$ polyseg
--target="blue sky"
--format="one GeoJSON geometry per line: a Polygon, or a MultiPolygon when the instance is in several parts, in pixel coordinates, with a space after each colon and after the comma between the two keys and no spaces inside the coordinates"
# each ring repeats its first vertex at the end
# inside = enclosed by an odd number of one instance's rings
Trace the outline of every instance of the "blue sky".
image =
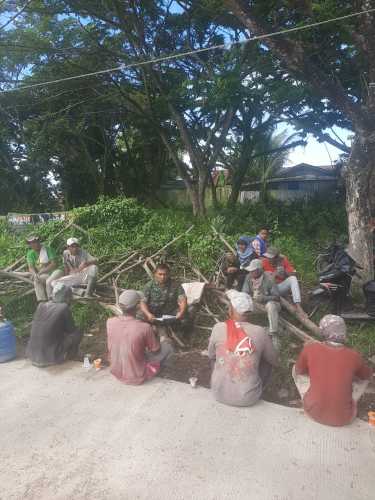
{"type": "MultiPolygon", "coordinates": [[[[299,146],[290,151],[288,166],[292,166],[301,163],[308,163],[314,165],[328,165],[338,160],[342,151],[326,143],[320,143],[310,134],[307,139],[308,142],[306,147],[299,146]]],[[[351,132],[343,129],[336,128],[335,127],[335,132],[350,148],[350,140],[351,132]]]]}

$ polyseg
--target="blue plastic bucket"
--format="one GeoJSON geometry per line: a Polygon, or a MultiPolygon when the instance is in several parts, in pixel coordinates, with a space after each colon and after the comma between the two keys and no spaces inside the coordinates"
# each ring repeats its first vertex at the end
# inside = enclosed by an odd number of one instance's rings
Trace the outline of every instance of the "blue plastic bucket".
{"type": "Polygon", "coordinates": [[[12,360],[16,357],[16,339],[14,333],[14,329],[13,325],[8,321],[4,321],[6,322],[0,321],[0,363],[12,360]]]}

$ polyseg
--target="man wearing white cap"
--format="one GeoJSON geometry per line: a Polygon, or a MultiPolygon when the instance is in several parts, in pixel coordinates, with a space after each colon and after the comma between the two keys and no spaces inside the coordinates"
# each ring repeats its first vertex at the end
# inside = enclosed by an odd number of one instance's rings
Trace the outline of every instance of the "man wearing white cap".
{"type": "Polygon", "coordinates": [[[264,306],[267,313],[269,325],[269,334],[274,337],[278,332],[278,320],[280,308],[279,299],[280,301],[280,295],[277,287],[264,271],[261,260],[255,258],[245,270],[249,273],[246,278],[243,285],[242,292],[249,294],[255,302],[264,306]]]}
{"type": "Polygon", "coordinates": [[[85,297],[90,297],[95,287],[98,272],[97,259],[93,257],[85,250],[80,247],[78,238],[71,237],[67,241],[67,248],[63,253],[63,258],[64,272],[60,271],[59,278],[52,283],[53,285],[58,282],[64,283],[66,286],[73,287],[77,287],[81,285],[86,285],[85,297]]]}
{"type": "Polygon", "coordinates": [[[143,295],[134,290],[126,290],[119,297],[119,304],[124,315],[112,318],[107,321],[107,337],[110,367],[111,373],[119,380],[127,384],[138,385],[154,377],[159,371],[162,364],[173,351],[172,347],[166,340],[160,343],[156,336],[152,327],[149,323],[136,319],[136,315],[140,308],[140,303],[143,295]]]}
{"type": "Polygon", "coordinates": [[[252,298],[247,294],[233,290],[228,290],[227,295],[230,302],[229,313],[229,319],[225,322],[221,322],[215,325],[212,331],[208,348],[208,355],[214,365],[211,380],[211,386],[214,396],[218,401],[229,405],[240,406],[250,406],[256,403],[261,397],[263,388],[271,373],[272,367],[278,365],[278,353],[273,346],[270,336],[266,334],[264,328],[249,323],[249,315],[253,310],[252,298]]]}

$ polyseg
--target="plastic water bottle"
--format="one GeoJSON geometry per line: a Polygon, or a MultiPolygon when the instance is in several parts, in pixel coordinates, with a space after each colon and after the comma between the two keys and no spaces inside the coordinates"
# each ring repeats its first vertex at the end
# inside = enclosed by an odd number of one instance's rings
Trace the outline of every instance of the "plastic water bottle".
{"type": "Polygon", "coordinates": [[[90,354],[86,354],[84,357],[83,366],[83,368],[88,370],[89,369],[91,368],[90,358],[90,354]]]}

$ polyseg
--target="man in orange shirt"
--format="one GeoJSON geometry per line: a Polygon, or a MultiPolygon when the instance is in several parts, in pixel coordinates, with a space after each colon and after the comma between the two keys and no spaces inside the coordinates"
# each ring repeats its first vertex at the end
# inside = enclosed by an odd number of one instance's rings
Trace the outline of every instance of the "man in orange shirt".
{"type": "Polygon", "coordinates": [[[270,247],[264,255],[262,261],[263,269],[275,282],[279,291],[280,295],[285,295],[291,292],[293,302],[299,314],[306,315],[301,306],[301,294],[299,284],[296,275],[296,271],[294,267],[287,258],[286,256],[280,254],[280,251],[274,247],[270,247]]]}
{"type": "Polygon", "coordinates": [[[313,342],[305,345],[293,369],[293,377],[302,399],[305,412],[314,420],[325,425],[342,426],[351,423],[357,414],[357,403],[364,392],[373,372],[365,363],[360,354],[352,349],[345,347],[344,343],[346,339],[346,326],[342,317],[334,315],[325,315],[320,322],[321,333],[325,340],[324,342],[313,342]]]}

